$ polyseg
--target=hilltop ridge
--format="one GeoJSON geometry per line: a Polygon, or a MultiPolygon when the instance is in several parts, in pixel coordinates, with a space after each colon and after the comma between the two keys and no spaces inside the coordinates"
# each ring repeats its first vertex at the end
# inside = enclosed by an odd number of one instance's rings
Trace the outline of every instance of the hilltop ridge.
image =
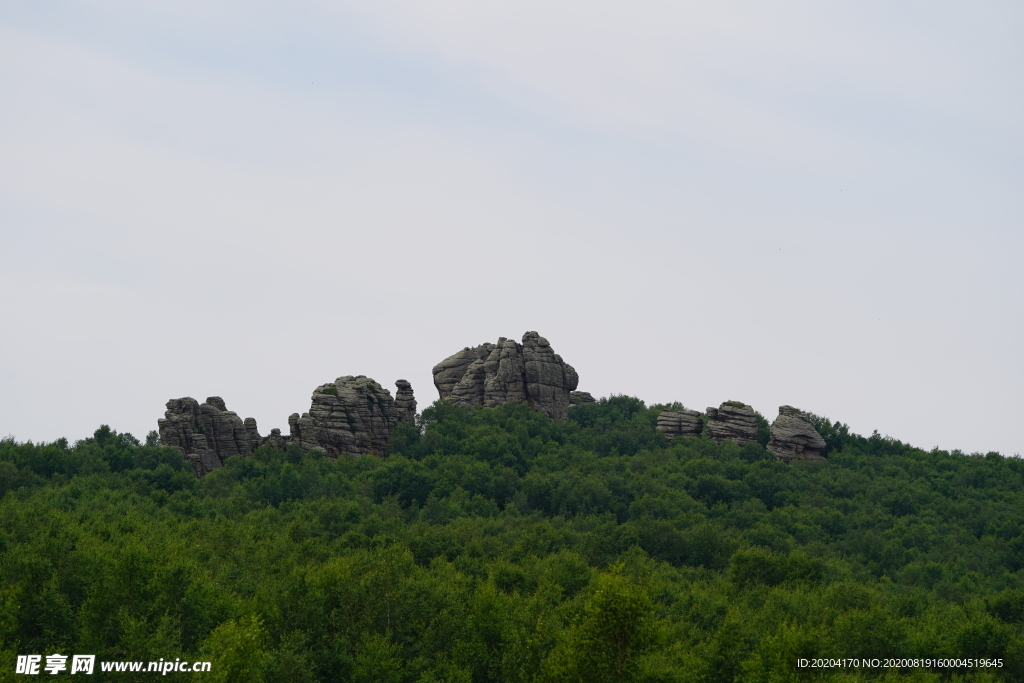
{"type": "MultiPolygon", "coordinates": [[[[370,377],[347,375],[315,388],[312,394],[310,410],[302,414],[294,413],[288,418],[289,435],[273,428],[268,436],[260,436],[254,418],[239,418],[220,397],[210,397],[202,404],[190,397],[169,400],[164,418],[158,420],[160,443],[180,450],[199,478],[221,467],[227,457],[250,454],[265,443],[281,449],[294,443],[304,455],[314,450],[334,459],[342,454],[383,456],[391,444],[391,432],[400,422],[415,423],[417,403],[409,381],[396,380],[396,397],[370,377]]],[[[588,392],[578,391],[579,375],[537,331],[526,331],[521,344],[501,336],[496,342],[464,348],[436,364],[431,371],[440,400],[462,407],[494,407],[520,401],[553,419],[568,419],[571,408],[596,402],[588,392]]],[[[759,442],[780,460],[824,460],[825,441],[806,413],[790,406],[780,406],[778,417],[769,427],[751,406],[731,399],[702,413],[684,408],[663,410],[659,415],[657,430],[670,440],[683,436],[710,438],[717,443],[729,439],[739,446],[759,442]]]]}

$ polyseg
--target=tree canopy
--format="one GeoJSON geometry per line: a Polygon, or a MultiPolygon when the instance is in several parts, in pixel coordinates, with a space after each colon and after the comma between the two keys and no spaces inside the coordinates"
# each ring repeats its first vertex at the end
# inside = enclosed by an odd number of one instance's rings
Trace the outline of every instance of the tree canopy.
{"type": "MultiPolygon", "coordinates": [[[[880,435],[857,436],[843,424],[813,417],[827,444],[826,463],[780,463],[762,447],[684,437],[669,443],[654,429],[660,407],[617,395],[573,408],[569,420],[552,420],[522,404],[466,410],[438,402],[423,411],[419,424],[399,427],[388,456],[338,459],[264,446],[197,481],[179,452],[101,426],[88,440],[39,444],[0,440],[0,640],[6,677],[17,654],[72,652],[119,660],[212,659],[210,674],[169,673],[167,680],[425,682],[645,681],[654,682],[915,680],[1024,681],[1024,462],[1015,458],[920,449],[880,435]],[[816,658],[1001,658],[999,667],[800,669],[796,661],[816,658]]],[[[148,680],[153,674],[95,672],[96,680],[148,680]]]]}

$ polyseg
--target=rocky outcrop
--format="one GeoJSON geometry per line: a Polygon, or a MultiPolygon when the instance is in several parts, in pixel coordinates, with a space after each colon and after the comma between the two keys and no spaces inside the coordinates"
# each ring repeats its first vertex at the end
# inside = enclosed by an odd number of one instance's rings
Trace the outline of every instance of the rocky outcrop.
{"type": "Polygon", "coordinates": [[[203,405],[190,397],[168,400],[165,417],[158,420],[161,445],[178,448],[189,461],[198,477],[221,467],[226,458],[238,455],[249,455],[264,443],[282,449],[296,443],[304,453],[317,448],[327,456],[336,458],[343,453],[354,455],[370,454],[383,455],[391,430],[400,420],[415,422],[416,402],[411,385],[407,380],[397,380],[397,400],[373,380],[363,376],[347,376],[314,389],[310,411],[301,415],[294,413],[289,418],[290,436],[283,436],[280,429],[272,429],[268,437],[260,437],[254,417],[241,420],[235,412],[227,410],[222,397],[209,397],[203,405]]]}
{"type": "Polygon", "coordinates": [[[708,436],[718,443],[731,438],[739,447],[758,440],[758,431],[756,415],[752,407],[737,401],[727,401],[718,408],[707,408],[707,414],[709,419],[707,425],[708,436]]]}
{"type": "Polygon", "coordinates": [[[202,405],[189,396],[168,401],[164,418],[158,420],[158,428],[162,445],[178,448],[192,464],[197,476],[202,476],[214,469],[221,467],[223,459],[231,456],[250,454],[261,442],[254,418],[241,419],[234,411],[228,411],[222,397],[208,397],[202,405]]]}
{"type": "Polygon", "coordinates": [[[528,401],[531,407],[554,418],[567,418],[570,401],[570,394],[578,385],[578,374],[555,353],[548,342],[536,332],[528,332],[523,335],[522,344],[501,337],[496,344],[487,343],[473,348],[467,347],[433,367],[434,382],[441,399],[468,407],[480,406],[493,407],[515,401],[528,401]]]}
{"type": "Polygon", "coordinates": [[[191,465],[196,478],[204,476],[213,471],[222,467],[222,461],[215,451],[209,447],[205,435],[197,434],[193,438],[194,453],[183,454],[185,458],[191,465]]]}
{"type": "Polygon", "coordinates": [[[200,450],[195,439],[201,435],[206,447],[223,458],[241,454],[249,454],[260,442],[254,418],[247,418],[244,422],[235,412],[227,410],[222,397],[208,397],[202,405],[190,397],[169,400],[166,406],[165,417],[157,421],[162,445],[178,447],[185,453],[194,453],[200,450]]]}
{"type": "Polygon", "coordinates": [[[302,415],[292,414],[288,419],[291,430],[290,442],[298,444],[304,453],[317,448],[329,457],[336,458],[343,453],[357,456],[365,454],[384,455],[391,429],[402,419],[413,421],[415,414],[415,402],[410,384],[402,380],[398,382],[403,404],[399,407],[388,391],[372,379],[362,376],[346,376],[316,388],[313,393],[310,411],[302,415]]]}
{"type": "Polygon", "coordinates": [[[277,449],[285,449],[290,441],[290,437],[283,436],[280,428],[273,428],[268,436],[262,439],[261,445],[269,445],[277,449]]]}
{"type": "MultiPolygon", "coordinates": [[[[160,442],[162,446],[176,447],[184,453],[194,453],[195,435],[203,433],[199,420],[199,405],[197,401],[189,396],[177,399],[171,399],[166,404],[165,417],[158,419],[158,431],[160,435],[160,442]]],[[[204,435],[203,444],[205,449],[206,444],[204,435]]]]}
{"type": "Polygon", "coordinates": [[[827,444],[813,426],[807,414],[791,406],[780,406],[779,415],[770,427],[770,440],[767,446],[767,450],[786,463],[793,460],[826,461],[825,457],[819,453],[827,444]]]}
{"type": "Polygon", "coordinates": [[[243,421],[246,432],[253,450],[263,443],[263,438],[259,435],[255,418],[248,417],[243,421]]]}
{"type": "MultiPolygon", "coordinates": [[[[470,365],[485,360],[496,347],[494,344],[487,343],[473,348],[467,347],[442,361],[433,367],[432,371],[434,384],[441,400],[450,400],[455,389],[462,381],[465,376],[470,365]]],[[[506,342],[505,337],[498,340],[500,345],[506,342]]],[[[463,387],[459,394],[467,393],[467,388],[463,387]]]]}
{"type": "Polygon", "coordinates": [[[589,403],[597,403],[596,399],[588,392],[576,391],[570,391],[570,407],[574,405],[581,405],[589,403]]]}
{"type": "Polygon", "coordinates": [[[536,332],[528,332],[522,337],[526,384],[526,398],[534,409],[543,412],[556,419],[564,419],[568,417],[569,394],[578,387],[579,376],[573,367],[565,363],[559,355],[555,354],[548,341],[536,332]]]}
{"type": "Polygon", "coordinates": [[[407,380],[399,379],[396,383],[395,409],[399,420],[411,423],[415,423],[416,409],[417,405],[411,385],[407,380]]]}
{"type": "Polygon", "coordinates": [[[656,427],[657,431],[664,433],[668,440],[672,440],[678,437],[684,436],[699,437],[703,430],[704,425],[699,411],[684,409],[680,411],[672,411],[664,410],[659,414],[656,427]]]}

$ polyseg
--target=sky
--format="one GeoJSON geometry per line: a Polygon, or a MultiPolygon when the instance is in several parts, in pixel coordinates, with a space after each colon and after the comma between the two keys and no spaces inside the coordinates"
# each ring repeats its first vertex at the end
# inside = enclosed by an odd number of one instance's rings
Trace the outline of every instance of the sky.
{"type": "Polygon", "coordinates": [[[1024,5],[1018,2],[873,1],[801,2],[485,2],[464,0],[347,2],[4,0],[0,19],[0,434],[34,442],[85,438],[101,424],[142,437],[155,426],[169,398],[220,396],[242,417],[254,416],[263,434],[309,408],[311,390],[342,375],[366,374],[393,391],[396,378],[411,380],[421,409],[437,398],[430,368],[460,349],[537,329],[580,375],[580,390],[704,408],[741,399],[772,420],[785,403],[928,449],[1024,454],[1024,5]]]}

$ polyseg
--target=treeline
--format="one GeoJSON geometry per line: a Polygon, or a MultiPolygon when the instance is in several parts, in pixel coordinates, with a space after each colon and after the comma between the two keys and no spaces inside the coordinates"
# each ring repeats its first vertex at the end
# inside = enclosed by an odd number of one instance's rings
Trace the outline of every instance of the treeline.
{"type": "MultiPolygon", "coordinates": [[[[919,450],[890,438],[853,436],[844,425],[814,418],[828,444],[829,462],[780,464],[757,443],[743,447],[690,438],[668,443],[654,428],[659,409],[625,396],[572,408],[570,420],[553,421],[521,404],[469,411],[438,402],[423,412],[420,426],[400,427],[388,458],[331,459],[265,447],[198,481],[178,453],[103,427],[84,442],[41,444],[0,441],[0,676],[12,679],[16,654],[96,654],[100,660],[213,659],[210,674],[167,674],[168,679],[283,682],[370,681],[376,683],[598,681],[1024,681],[1024,463],[1016,458],[919,450]],[[999,658],[1000,668],[811,670],[796,662],[816,658],[999,658]]],[[[149,680],[153,674],[95,672],[95,680],[149,680]]]]}

